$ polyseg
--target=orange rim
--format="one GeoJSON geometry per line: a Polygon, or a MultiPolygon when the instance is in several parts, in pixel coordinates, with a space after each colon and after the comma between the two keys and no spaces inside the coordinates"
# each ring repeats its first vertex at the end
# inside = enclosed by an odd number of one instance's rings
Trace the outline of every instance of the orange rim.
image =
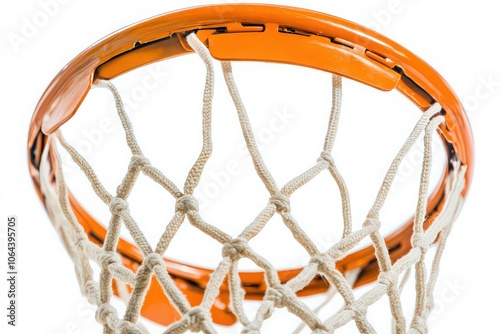
{"type": "MultiPolygon", "coordinates": [[[[160,15],[117,31],[82,52],[59,73],[46,90],[36,108],[29,129],[28,148],[30,171],[36,189],[41,199],[39,168],[42,153],[47,145],[47,138],[75,114],[93,83],[100,79],[111,79],[146,64],[193,52],[184,39],[187,33],[196,31],[199,38],[208,46],[213,57],[220,60],[244,60],[278,62],[309,67],[341,75],[384,91],[397,89],[423,111],[436,101],[441,104],[446,123],[439,130],[450,161],[457,160],[467,166],[466,183],[462,196],[467,194],[473,171],[473,148],[471,131],[464,110],[454,92],[438,73],[422,60],[398,44],[375,32],[351,22],[329,15],[302,9],[281,6],[239,4],[233,5],[198,7],[160,15]]],[[[211,270],[197,267],[165,259],[167,269],[179,288],[193,305],[200,304],[211,270]]],[[[181,317],[164,295],[158,283],[154,279],[141,312],[146,317],[165,326],[181,317]]],[[[355,286],[359,286],[376,280],[379,271],[372,246],[349,255],[337,263],[337,268],[343,272],[360,267],[361,272],[355,286]]],[[[393,262],[410,250],[413,218],[385,238],[393,262]]],[[[70,194],[70,202],[77,217],[92,241],[102,245],[107,230],[97,221],[70,194]]],[[[249,299],[261,299],[266,289],[262,272],[241,272],[241,278],[249,299]]],[[[229,309],[228,287],[223,284],[218,301],[212,310],[213,321],[230,326],[236,319],[229,309]]],[[[452,167],[451,162],[444,172],[441,183],[429,198],[427,226],[439,215],[445,200],[444,182],[452,167]]],[[[133,270],[137,269],[144,259],[136,246],[122,239],[117,249],[125,265],[133,270]]],[[[318,276],[298,295],[308,295],[326,291],[328,285],[318,276]]],[[[302,268],[279,271],[281,279],[285,282],[297,274],[302,268]]]]}

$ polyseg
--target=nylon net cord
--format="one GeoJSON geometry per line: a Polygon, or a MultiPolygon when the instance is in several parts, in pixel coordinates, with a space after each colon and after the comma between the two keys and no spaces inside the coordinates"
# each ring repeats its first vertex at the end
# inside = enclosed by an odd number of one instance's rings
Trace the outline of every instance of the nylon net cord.
{"type": "MultiPolygon", "coordinates": [[[[242,131],[256,171],[269,192],[269,202],[251,223],[235,238],[205,221],[201,216],[193,193],[200,180],[203,169],[212,152],[211,127],[212,104],[214,89],[214,69],[213,60],[207,48],[193,33],[187,36],[188,43],[200,57],[206,66],[206,75],[202,114],[203,145],[200,154],[188,174],[182,191],[143,155],[117,89],[108,81],[100,81],[96,85],[107,89],[113,94],[131,155],[129,167],[114,195],[107,191],[90,165],[63,137],[60,131],[55,134],[59,142],[83,171],[98,196],[110,208],[111,216],[104,244],[100,247],[89,241],[71,208],[59,156],[56,151],[56,188],[42,177],[42,189],[52,221],[59,232],[74,263],[81,290],[91,303],[97,306],[96,318],[103,326],[103,333],[147,333],[137,320],[153,275],[155,276],[169,300],[182,318],[168,326],[164,333],[178,333],[191,332],[216,333],[209,313],[227,276],[229,284],[231,309],[243,326],[242,333],[257,334],[276,308],[285,308],[300,319],[315,334],[331,333],[353,320],[360,333],[376,333],[367,316],[368,307],[386,295],[389,299],[394,333],[427,333],[426,320],[433,306],[432,293],[438,273],[439,263],[445,242],[453,221],[461,205],[465,168],[456,163],[446,182],[446,200],[442,212],[428,229],[424,228],[432,154],[432,136],[444,119],[440,114],[441,106],[436,103],[424,112],[390,166],[374,203],[361,229],[353,231],[348,190],[331,154],[339,121],[342,85],[340,76],[332,75],[332,106],[322,152],[314,165],[279,188],[261,156],[243,103],[236,86],[230,62],[221,62],[227,87],[235,105],[242,131]],[[392,265],[380,228],[379,215],[401,161],[424,131],[424,155],[411,250],[392,265]],[[162,257],[179,228],[186,219],[195,227],[222,245],[222,259],[210,277],[201,304],[193,307],[177,287],[168,273],[162,257]],[[323,254],[304,231],[291,213],[289,197],[297,190],[326,169],[337,183],[341,197],[344,228],[342,238],[323,254]],[[175,213],[166,227],[157,245],[153,248],[130,213],[127,201],[139,173],[143,173],[168,191],[176,200],[175,213]],[[257,235],[274,215],[279,215],[296,240],[310,255],[309,264],[296,276],[283,285],[276,269],[249,245],[249,241],[257,235]],[[378,280],[369,291],[356,300],[350,283],[334,264],[345,257],[363,238],[371,238],[380,270],[378,280]],[[305,287],[318,274],[322,275],[344,300],[345,307],[323,320],[297,297],[296,293],[305,287]],[[238,261],[246,257],[263,270],[267,289],[255,317],[251,319],[243,309],[244,293],[238,272],[238,261]],[[122,264],[116,250],[122,225],[127,228],[145,260],[134,273],[122,264]],[[400,294],[399,277],[413,266],[415,270],[416,288],[415,312],[409,325],[403,315],[400,294]],[[120,317],[111,303],[113,279],[132,288],[124,316],[120,317]],[[425,254],[437,238],[439,247],[428,279],[426,276],[425,254]],[[99,280],[95,282],[89,260],[100,265],[99,280]]],[[[41,176],[51,173],[46,149],[41,166],[41,176]]]]}

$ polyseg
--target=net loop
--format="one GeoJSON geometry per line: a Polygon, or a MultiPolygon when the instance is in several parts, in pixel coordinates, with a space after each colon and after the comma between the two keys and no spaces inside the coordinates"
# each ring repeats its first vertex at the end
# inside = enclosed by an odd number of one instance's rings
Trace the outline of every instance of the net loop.
{"type": "Polygon", "coordinates": [[[186,194],[177,199],[176,206],[176,211],[184,212],[185,213],[192,210],[194,211],[198,211],[199,209],[199,205],[197,199],[193,196],[189,194],[186,194]]]}
{"type": "Polygon", "coordinates": [[[428,251],[429,247],[429,243],[425,234],[426,233],[414,233],[411,238],[411,243],[413,248],[420,248],[422,252],[422,253],[426,253],[428,251]]]}
{"type": "Polygon", "coordinates": [[[238,237],[238,238],[233,239],[224,245],[222,251],[222,255],[225,259],[227,257],[229,258],[233,261],[237,260],[245,256],[248,250],[248,241],[242,237],[238,237]]]}
{"type": "Polygon", "coordinates": [[[164,262],[162,256],[157,253],[153,252],[152,252],[145,257],[143,264],[151,271],[153,271],[156,266],[163,266],[164,262]]]}
{"type": "Polygon", "coordinates": [[[129,207],[127,202],[123,199],[118,197],[113,197],[110,202],[109,205],[110,212],[114,215],[120,215],[122,211],[128,211],[129,207]]]}
{"type": "Polygon", "coordinates": [[[291,208],[290,207],[290,202],[289,197],[286,196],[280,193],[270,196],[269,203],[275,205],[278,212],[285,213],[290,212],[291,208]]]}
{"type": "Polygon", "coordinates": [[[117,263],[121,263],[121,260],[117,254],[117,253],[110,251],[102,251],[99,255],[97,260],[99,265],[102,269],[107,270],[110,264],[117,263]]]}

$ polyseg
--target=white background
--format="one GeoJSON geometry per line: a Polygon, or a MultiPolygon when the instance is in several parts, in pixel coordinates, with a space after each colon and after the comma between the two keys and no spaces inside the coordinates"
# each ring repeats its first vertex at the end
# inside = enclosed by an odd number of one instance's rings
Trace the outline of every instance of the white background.
{"type": "MultiPolygon", "coordinates": [[[[500,182],[497,172],[500,160],[497,152],[500,97],[500,69],[498,64],[500,23],[495,3],[489,0],[465,1],[396,0],[356,1],[277,1],[273,3],[304,7],[336,15],[375,29],[408,48],[432,65],[452,86],[466,107],[474,133],[476,149],[476,167],[472,188],[462,213],[455,226],[443,260],[440,282],[436,288],[437,308],[430,323],[430,333],[494,332],[500,295],[496,277],[496,245],[500,231],[497,212],[500,182]]],[[[19,237],[18,328],[7,327],[7,333],[32,333],[53,334],[94,333],[100,331],[93,318],[93,310],[80,295],[71,263],[31,185],[26,160],[26,140],[30,118],[37,102],[47,85],[63,66],[85,48],[106,35],[126,25],[170,10],[210,3],[206,1],[183,1],[182,5],[155,1],[60,1],[49,17],[43,13],[47,8],[44,4],[56,1],[28,1],[4,2],[0,5],[1,38],[0,59],[2,88],[0,92],[1,159],[0,170],[1,180],[0,219],[5,222],[7,215],[16,214],[19,220],[19,237]],[[26,36],[27,22],[39,25],[26,36]]],[[[1,278],[1,323],[5,326],[6,287],[1,278]]],[[[1,271],[5,273],[5,225],[2,223],[1,240],[1,271]]],[[[305,111],[291,127],[295,129],[311,111],[305,111]]],[[[283,105],[281,99],[267,105],[268,110],[283,105]]],[[[174,68],[170,67],[173,78],[183,77],[174,68]]],[[[364,182],[353,180],[354,186],[363,186],[364,182]]],[[[95,159],[99,160],[101,149],[95,151],[95,159]]],[[[219,4],[237,2],[219,0],[219,4]]],[[[382,315],[389,322],[389,313],[382,315]]],[[[254,85],[266,84],[257,80],[254,85]]],[[[199,65],[199,74],[204,68],[199,65]]]]}

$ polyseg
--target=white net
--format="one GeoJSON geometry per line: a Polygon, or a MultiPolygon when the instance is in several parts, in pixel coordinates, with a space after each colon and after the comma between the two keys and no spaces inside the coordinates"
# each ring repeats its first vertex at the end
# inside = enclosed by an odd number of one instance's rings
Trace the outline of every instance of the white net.
{"type": "Polygon", "coordinates": [[[222,62],[222,68],[228,89],[235,105],[243,134],[256,171],[270,194],[269,202],[252,222],[236,238],[205,221],[200,214],[197,200],[193,195],[212,150],[211,130],[212,104],[214,89],[214,62],[207,48],[193,33],[186,37],[189,44],[201,58],[206,66],[206,77],[202,112],[203,144],[201,153],[189,172],[182,191],[143,155],[117,89],[108,81],[101,81],[96,85],[110,90],[114,97],[119,115],[132,156],[126,173],[114,195],[105,188],[90,165],[57,131],[57,139],[85,174],[99,198],[108,206],[112,214],[102,248],[90,241],[71,208],[59,156],[56,153],[57,169],[51,172],[46,149],[41,167],[41,176],[56,173],[55,189],[43,176],[41,187],[51,218],[62,237],[75,265],[81,289],[91,303],[97,306],[96,318],[103,325],[104,333],[145,333],[146,329],[137,323],[153,274],[171,303],[181,315],[180,319],[167,327],[163,333],[176,333],[193,332],[216,333],[210,314],[224,280],[228,280],[231,309],[243,327],[242,333],[260,333],[264,322],[271,316],[276,308],[284,308],[297,317],[314,333],[331,333],[353,320],[360,333],[376,333],[367,316],[368,308],[386,295],[389,301],[394,333],[427,333],[426,321],[433,306],[432,294],[446,238],[461,205],[465,168],[457,162],[446,180],[446,201],[440,214],[429,228],[425,230],[430,172],[432,157],[432,137],[439,125],[444,122],[440,105],[436,103],[424,112],[390,166],[371,209],[360,230],[352,230],[351,208],[348,190],[331,154],[337,132],[341,101],[341,77],[333,75],[333,102],[323,147],[319,158],[312,167],[280,187],[267,168],[259,151],[246,110],[238,92],[229,62],[222,62]],[[411,250],[393,264],[380,229],[379,215],[402,160],[422,133],[424,133],[424,155],[411,250]],[[222,245],[222,258],[210,277],[200,305],[193,307],[175,284],[168,272],[162,257],[185,219],[195,227],[222,245]],[[325,252],[321,252],[291,213],[290,196],[324,170],[329,172],[340,189],[343,217],[343,237],[325,252]],[[127,200],[140,173],[158,183],[176,199],[175,212],[156,246],[152,246],[129,211],[127,200]],[[296,240],[309,253],[310,261],[294,278],[282,283],[274,266],[250,246],[250,241],[261,232],[273,215],[279,215],[296,240]],[[378,281],[358,299],[354,295],[352,285],[336,267],[336,262],[342,259],[362,241],[367,238],[371,239],[380,270],[378,281]],[[318,275],[324,277],[343,299],[345,306],[322,319],[296,295],[318,275]],[[244,258],[250,260],[264,272],[266,292],[255,316],[250,317],[243,308],[245,294],[238,271],[238,261],[244,258]],[[126,227],[145,259],[136,272],[125,267],[116,251],[122,225],[126,227]],[[408,324],[403,313],[399,287],[401,275],[411,267],[415,268],[416,295],[414,315],[408,324]],[[122,317],[111,304],[113,278],[132,287],[125,313],[122,317]],[[426,274],[425,257],[429,246],[437,240],[438,247],[430,273],[426,274]],[[94,281],[90,261],[97,263],[101,268],[98,281],[94,281]]]}

